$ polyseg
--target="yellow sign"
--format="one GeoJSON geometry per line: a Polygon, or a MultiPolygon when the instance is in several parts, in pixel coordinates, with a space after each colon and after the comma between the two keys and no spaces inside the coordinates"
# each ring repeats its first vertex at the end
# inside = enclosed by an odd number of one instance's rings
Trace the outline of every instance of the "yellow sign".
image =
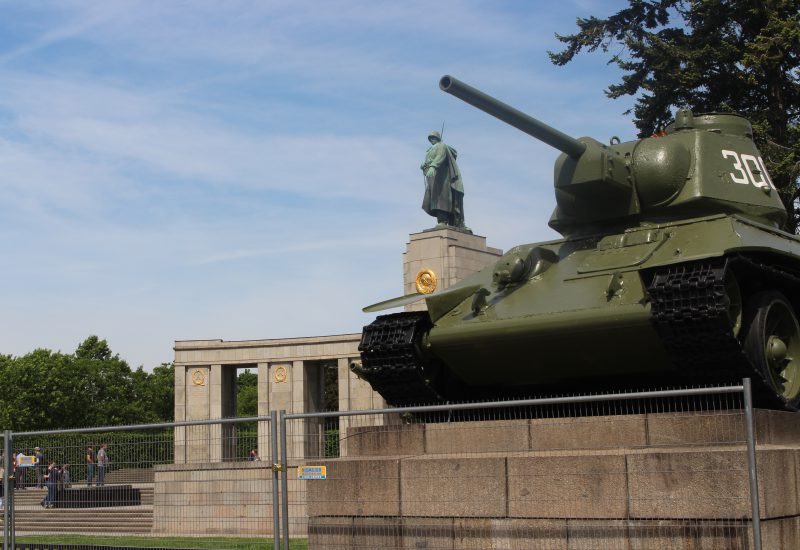
{"type": "Polygon", "coordinates": [[[34,466],[35,464],[35,458],[36,457],[32,456],[23,455],[23,456],[18,457],[18,466],[34,466]]]}
{"type": "Polygon", "coordinates": [[[424,294],[429,294],[435,292],[437,285],[437,277],[435,273],[432,269],[424,268],[416,276],[415,284],[417,292],[424,294]]]}
{"type": "Polygon", "coordinates": [[[274,373],[274,381],[277,383],[282,383],[286,381],[288,374],[286,367],[281,365],[275,368],[274,373]]]}
{"type": "Polygon", "coordinates": [[[192,373],[191,378],[193,383],[196,385],[204,386],[206,377],[205,372],[200,369],[195,369],[192,373]]]}
{"type": "Polygon", "coordinates": [[[326,466],[298,466],[298,479],[304,480],[311,479],[326,479],[327,477],[326,466]]]}

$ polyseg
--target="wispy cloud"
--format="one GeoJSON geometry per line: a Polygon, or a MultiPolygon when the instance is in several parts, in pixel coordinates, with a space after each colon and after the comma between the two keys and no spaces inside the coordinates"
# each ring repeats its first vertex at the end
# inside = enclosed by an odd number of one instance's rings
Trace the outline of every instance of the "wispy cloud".
{"type": "Polygon", "coordinates": [[[554,236],[545,225],[552,209],[552,164],[557,152],[438,91],[437,79],[449,72],[573,134],[626,135],[619,127],[627,122],[602,94],[611,70],[602,63],[558,70],[548,63],[545,51],[557,45],[552,33],[570,31],[575,17],[571,3],[544,11],[534,3],[333,1],[315,2],[241,0],[143,3],[131,0],[75,0],[22,3],[0,0],[0,258],[4,263],[2,301],[7,315],[0,317],[0,353],[23,353],[38,346],[71,351],[87,334],[100,333],[126,358],[149,367],[170,359],[172,340],[182,338],[258,338],[358,331],[367,320],[360,307],[401,292],[401,257],[408,235],[433,224],[420,209],[422,178],[419,170],[428,131],[446,121],[446,139],[457,148],[467,187],[467,223],[493,246],[507,247],[554,236]]]}

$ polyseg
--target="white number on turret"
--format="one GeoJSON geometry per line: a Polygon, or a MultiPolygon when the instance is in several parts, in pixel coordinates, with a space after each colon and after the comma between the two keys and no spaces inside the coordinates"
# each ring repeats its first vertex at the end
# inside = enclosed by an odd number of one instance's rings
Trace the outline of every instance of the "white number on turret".
{"type": "Polygon", "coordinates": [[[728,173],[734,182],[747,185],[750,184],[760,188],[775,188],[767,171],[762,158],[747,154],[740,154],[734,151],[728,150],[721,151],[723,157],[733,159],[733,167],[735,171],[728,173]]]}

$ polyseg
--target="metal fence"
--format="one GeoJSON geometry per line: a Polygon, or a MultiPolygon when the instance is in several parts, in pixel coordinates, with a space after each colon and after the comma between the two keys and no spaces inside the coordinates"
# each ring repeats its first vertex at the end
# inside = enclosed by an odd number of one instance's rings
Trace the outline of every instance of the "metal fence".
{"type": "Polygon", "coordinates": [[[279,411],[260,417],[85,429],[4,433],[4,460],[4,548],[159,547],[165,539],[186,548],[272,547],[276,549],[342,549],[631,548],[761,548],[761,517],[778,526],[780,519],[800,515],[779,497],[759,502],[758,477],[762,494],[787,481],[780,478],[795,469],[795,450],[777,447],[758,451],[768,459],[756,466],[754,425],[764,434],[762,443],[780,443],[780,431],[768,411],[753,411],[748,379],[742,385],[388,409],[292,414],[279,411]],[[53,483],[43,465],[14,467],[13,457],[19,450],[29,457],[38,446],[48,464],[68,465],[69,479],[54,473],[53,483]],[[96,454],[105,443],[106,464],[96,454]]]}
{"type": "Polygon", "coordinates": [[[5,432],[4,441],[4,487],[5,505],[3,510],[4,548],[157,547],[168,538],[171,546],[226,548],[234,537],[250,539],[279,548],[277,511],[274,504],[278,502],[276,412],[267,416],[125,426],[27,432],[5,432]],[[269,444],[264,457],[258,455],[258,441],[269,444]],[[34,465],[26,465],[38,452],[42,458],[34,465]],[[196,546],[201,537],[205,546],[196,546]]]}

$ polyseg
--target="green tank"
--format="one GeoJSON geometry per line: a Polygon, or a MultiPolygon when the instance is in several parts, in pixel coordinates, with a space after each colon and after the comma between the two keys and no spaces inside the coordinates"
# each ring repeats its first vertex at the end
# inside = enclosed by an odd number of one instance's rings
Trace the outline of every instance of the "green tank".
{"type": "Polygon", "coordinates": [[[800,239],[780,229],[788,216],[754,143],[750,122],[736,114],[694,114],[687,109],[679,110],[673,123],[659,135],[626,143],[614,138],[608,146],[591,138],[573,138],[447,75],[440,80],[441,89],[560,150],[554,169],[556,208],[548,224],[564,237],[557,240],[516,246],[483,270],[442,291],[427,295],[411,295],[375,304],[364,311],[378,311],[425,299],[427,310],[383,315],[364,328],[360,348],[362,363],[351,368],[394,406],[486,398],[740,381],[751,376],[757,402],[764,407],[797,410],[800,405],[800,328],[796,317],[800,300],[800,239]]]}

